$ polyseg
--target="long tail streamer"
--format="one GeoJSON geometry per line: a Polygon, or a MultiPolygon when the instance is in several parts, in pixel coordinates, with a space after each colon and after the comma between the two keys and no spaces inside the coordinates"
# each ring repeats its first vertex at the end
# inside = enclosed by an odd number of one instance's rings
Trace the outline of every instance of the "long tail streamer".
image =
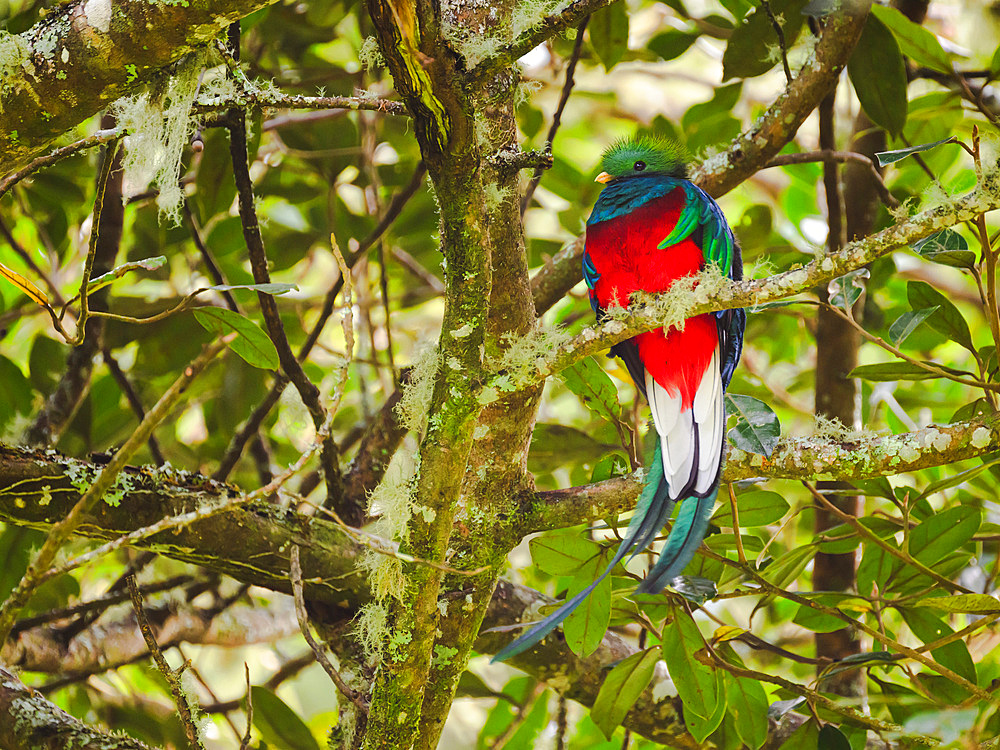
{"type": "MultiPolygon", "coordinates": [[[[669,499],[669,490],[664,474],[660,443],[658,440],[648,477],[625,535],[615,555],[597,579],[495,655],[491,662],[504,661],[532,647],[542,641],[572,613],[632,550],[632,557],[642,552],[663,526],[670,515],[675,503],[669,499]]],[[[706,498],[689,498],[681,504],[679,513],[657,562],[639,587],[637,593],[657,593],[683,570],[693,557],[705,532],[717,493],[717,486],[706,498]]]]}

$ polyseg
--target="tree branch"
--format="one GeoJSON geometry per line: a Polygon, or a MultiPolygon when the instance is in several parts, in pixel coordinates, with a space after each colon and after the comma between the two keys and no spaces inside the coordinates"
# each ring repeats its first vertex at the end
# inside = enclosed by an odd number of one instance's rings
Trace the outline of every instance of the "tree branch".
{"type": "MultiPolygon", "coordinates": [[[[989,454],[1000,449],[1000,419],[986,419],[942,426],[932,425],[913,432],[887,436],[865,435],[853,440],[842,440],[815,436],[783,439],[769,458],[729,446],[723,470],[722,483],[759,477],[789,479],[853,480],[906,473],[937,466],[943,466],[989,454]]],[[[525,534],[593,522],[631,509],[642,486],[642,478],[634,474],[578,487],[524,494],[520,531],[525,534]]]]}
{"type": "Polygon", "coordinates": [[[79,124],[120,97],[138,91],[157,72],[213,38],[235,20],[270,4],[270,0],[190,0],[183,3],[116,3],[88,0],[60,8],[21,34],[6,36],[0,44],[6,62],[0,94],[0,173],[18,168],[67,130],[79,124]]]}
{"type": "Polygon", "coordinates": [[[510,44],[501,49],[496,55],[482,62],[471,70],[471,76],[476,80],[484,80],[498,70],[512,65],[522,56],[540,44],[571,27],[577,26],[592,13],[611,4],[617,0],[575,0],[558,12],[544,17],[529,28],[510,44]]]}
{"type": "Polygon", "coordinates": [[[8,750],[62,750],[69,747],[90,750],[150,750],[148,745],[125,736],[113,736],[91,729],[21,682],[12,672],[0,666],[0,746],[8,750]]]}

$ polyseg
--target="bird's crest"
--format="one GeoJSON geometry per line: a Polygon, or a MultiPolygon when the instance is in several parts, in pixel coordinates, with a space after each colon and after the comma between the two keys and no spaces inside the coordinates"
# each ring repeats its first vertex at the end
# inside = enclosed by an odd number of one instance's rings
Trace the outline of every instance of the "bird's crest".
{"type": "Polygon", "coordinates": [[[618,140],[605,151],[602,158],[601,169],[613,179],[623,177],[654,173],[667,175],[679,179],[687,179],[687,156],[683,147],[676,143],[662,138],[645,136],[638,136],[618,140]]]}

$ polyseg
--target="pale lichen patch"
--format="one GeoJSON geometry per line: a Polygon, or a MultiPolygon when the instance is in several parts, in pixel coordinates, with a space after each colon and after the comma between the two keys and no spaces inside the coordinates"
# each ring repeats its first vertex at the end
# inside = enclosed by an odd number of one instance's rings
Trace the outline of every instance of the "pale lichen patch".
{"type": "Polygon", "coordinates": [[[984,427],[979,427],[974,430],[970,441],[973,447],[980,449],[985,448],[990,442],[991,434],[990,430],[984,427]]]}
{"type": "Polygon", "coordinates": [[[83,12],[89,24],[94,28],[104,34],[108,33],[111,24],[112,10],[111,0],[87,0],[83,7],[83,12]]]}

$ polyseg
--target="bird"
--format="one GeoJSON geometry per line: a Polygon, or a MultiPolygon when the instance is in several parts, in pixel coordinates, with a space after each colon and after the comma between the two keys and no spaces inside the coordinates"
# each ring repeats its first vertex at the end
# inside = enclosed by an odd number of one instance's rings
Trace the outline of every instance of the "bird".
{"type": "MultiPolygon", "coordinates": [[[[610,355],[620,357],[636,387],[649,404],[657,439],[654,453],[636,508],[619,548],[602,574],[592,583],[495,655],[493,662],[505,660],[534,646],[552,632],[631,551],[633,557],[646,549],[662,529],[678,501],[680,508],[658,559],[635,593],[658,593],[685,569],[705,535],[718,491],[725,443],[725,408],[723,399],[742,352],[746,310],[738,308],[689,317],[681,327],[649,330],[612,346],[610,355]]],[[[737,282],[743,277],[741,248],[717,202],[690,180],[685,150],[674,142],[652,137],[633,137],[616,142],[604,152],[596,181],[604,185],[588,219],[582,265],[590,301],[599,324],[612,306],[628,307],[632,292],[663,293],[677,280],[699,273],[708,263],[716,263],[724,275],[737,282]]]]}

